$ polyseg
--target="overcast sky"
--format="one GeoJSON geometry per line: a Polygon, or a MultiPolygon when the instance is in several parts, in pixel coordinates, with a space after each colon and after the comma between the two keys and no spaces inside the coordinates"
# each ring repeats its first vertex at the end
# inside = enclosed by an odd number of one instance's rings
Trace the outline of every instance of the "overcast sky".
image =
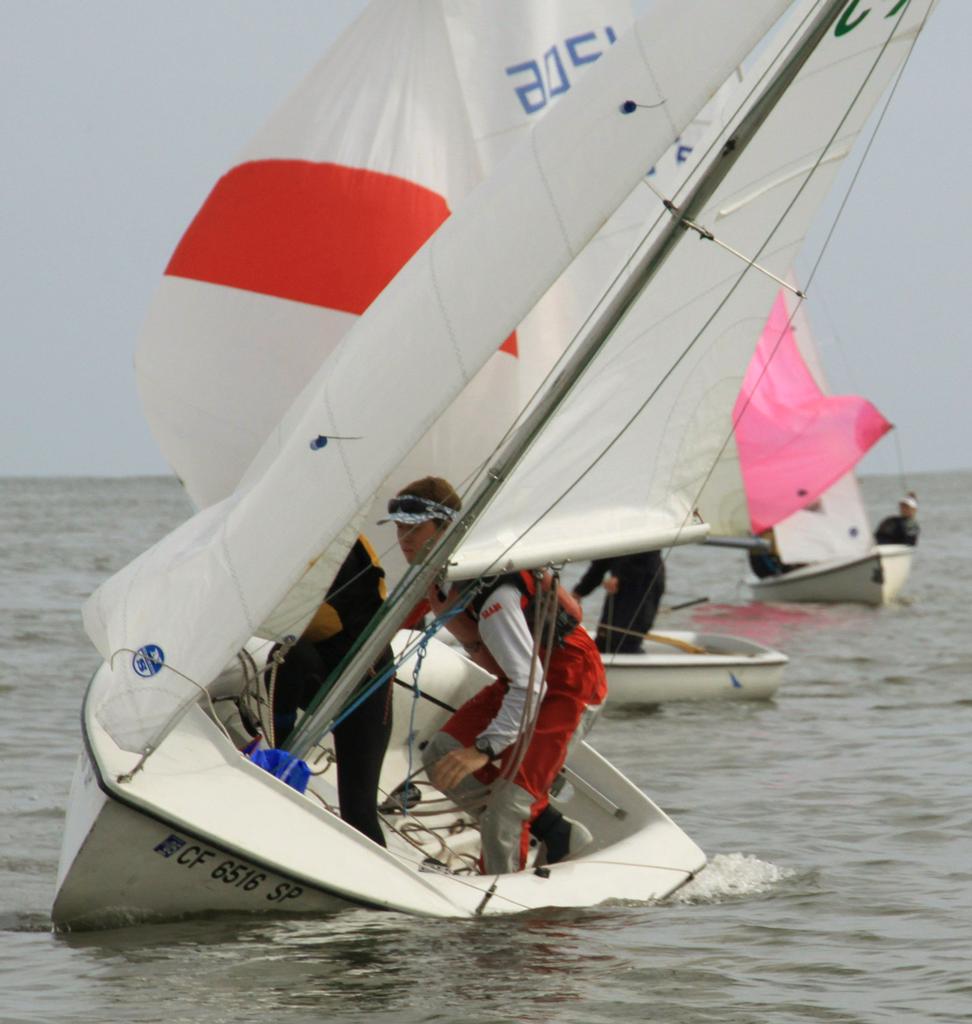
{"type": "MultiPolygon", "coordinates": [[[[0,214],[3,360],[7,385],[0,409],[0,475],[124,475],[168,472],[140,413],[132,366],[136,336],[163,268],[192,215],[250,137],[364,4],[359,0],[0,0],[0,122],[3,150],[0,214]]],[[[972,421],[968,394],[972,369],[964,307],[969,284],[972,195],[968,183],[972,138],[972,1],[942,0],[915,51],[817,280],[811,314],[834,390],[865,393],[896,426],[907,472],[972,467],[972,421]]],[[[884,439],[861,467],[869,472],[897,472],[895,441],[884,439]]]]}

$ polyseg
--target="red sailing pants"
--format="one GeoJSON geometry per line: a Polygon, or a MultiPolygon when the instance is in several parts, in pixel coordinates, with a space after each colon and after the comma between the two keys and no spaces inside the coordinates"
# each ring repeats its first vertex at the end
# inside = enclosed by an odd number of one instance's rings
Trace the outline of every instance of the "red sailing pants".
{"type": "MultiPolygon", "coordinates": [[[[548,792],[565,761],[568,745],[587,706],[601,704],[607,692],[606,678],[600,655],[593,641],[583,629],[574,630],[551,656],[547,674],[547,690],[540,706],[532,739],[512,780],[534,798],[528,819],[523,822],[520,841],[520,869],[525,866],[529,847],[531,822],[549,805],[548,792]]],[[[507,689],[507,682],[498,680],[483,689],[459,708],[442,729],[465,747],[470,746],[497,714],[507,689]]],[[[515,744],[501,754],[499,767],[490,763],[475,773],[476,779],[487,785],[493,782],[507,766],[515,748],[515,744]]]]}

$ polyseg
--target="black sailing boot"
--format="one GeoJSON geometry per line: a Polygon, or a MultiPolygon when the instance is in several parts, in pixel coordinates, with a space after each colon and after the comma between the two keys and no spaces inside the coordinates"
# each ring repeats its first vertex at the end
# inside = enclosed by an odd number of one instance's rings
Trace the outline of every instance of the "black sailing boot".
{"type": "Polygon", "coordinates": [[[554,864],[577,852],[593,840],[589,830],[579,822],[565,818],[561,812],[549,805],[532,821],[530,829],[531,833],[545,848],[545,864],[554,864]]]}

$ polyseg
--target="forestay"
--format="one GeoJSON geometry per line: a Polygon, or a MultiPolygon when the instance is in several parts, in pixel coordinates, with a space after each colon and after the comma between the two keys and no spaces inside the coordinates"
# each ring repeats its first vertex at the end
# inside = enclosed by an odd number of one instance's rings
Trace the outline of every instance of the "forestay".
{"type": "Polygon", "coordinates": [[[348,547],[347,528],[389,474],[623,200],[787,5],[781,0],[750,2],[745,19],[716,0],[667,0],[655,5],[530,132],[523,145],[469,197],[407,264],[342,341],[274,429],[241,484],[229,498],[203,511],[106,583],[85,606],[85,625],[100,651],[112,661],[113,686],[97,715],[118,743],[129,750],[150,750],[170,723],[259,626],[316,557],[336,568],[348,547]],[[622,115],[619,105],[633,97],[647,107],[635,117],[622,115]]]}

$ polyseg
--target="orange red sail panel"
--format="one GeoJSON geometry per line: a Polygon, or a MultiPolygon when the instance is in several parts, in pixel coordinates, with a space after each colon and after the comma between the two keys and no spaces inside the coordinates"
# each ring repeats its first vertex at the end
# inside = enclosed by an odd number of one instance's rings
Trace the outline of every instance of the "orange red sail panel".
{"type": "MultiPolygon", "coordinates": [[[[451,212],[444,198],[434,191],[393,175],[328,163],[283,159],[242,163],[221,178],[183,236],[166,269],[167,275],[227,286],[360,315],[451,212]]],[[[514,331],[500,349],[517,356],[517,339],[514,331]]]]}

